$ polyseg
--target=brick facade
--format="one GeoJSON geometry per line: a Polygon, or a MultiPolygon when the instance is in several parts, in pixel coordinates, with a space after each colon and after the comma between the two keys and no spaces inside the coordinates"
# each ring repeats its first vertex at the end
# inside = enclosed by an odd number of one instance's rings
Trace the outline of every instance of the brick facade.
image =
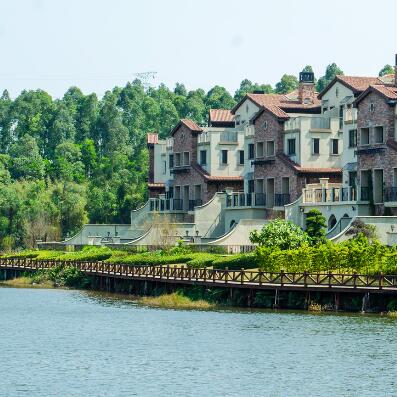
{"type": "MultiPolygon", "coordinates": [[[[393,168],[397,168],[397,153],[396,149],[385,143],[388,142],[395,142],[395,122],[394,107],[389,105],[385,99],[378,92],[370,92],[367,96],[360,101],[357,106],[358,110],[357,129],[358,133],[357,178],[359,185],[362,185],[361,172],[368,170],[372,172],[372,184],[374,183],[373,169],[383,169],[383,175],[384,187],[392,187],[394,184],[394,172],[393,168]],[[375,143],[375,126],[383,126],[384,144],[379,144],[375,143]],[[369,128],[369,145],[362,145],[361,128],[369,128]]],[[[384,213],[384,206],[380,204],[375,206],[375,214],[380,215],[384,213]]]]}
{"type": "Polygon", "coordinates": [[[174,142],[173,146],[174,160],[175,165],[175,153],[179,153],[188,152],[190,153],[190,162],[191,166],[186,168],[186,169],[174,171],[173,178],[173,186],[181,186],[181,197],[183,200],[183,187],[189,185],[189,196],[191,200],[196,199],[195,194],[195,185],[201,185],[201,198],[203,203],[207,202],[213,197],[216,192],[224,191],[226,189],[239,190],[243,190],[243,182],[234,181],[212,180],[208,180],[203,172],[199,171],[201,167],[197,164],[197,145],[199,132],[193,131],[183,124],[173,133],[174,142]]]}
{"type": "Polygon", "coordinates": [[[302,193],[302,189],[305,183],[305,178],[300,176],[289,166],[282,161],[277,155],[283,153],[283,145],[284,125],[273,115],[269,112],[265,111],[255,120],[255,135],[254,139],[255,147],[258,142],[264,142],[264,150],[266,153],[266,142],[272,140],[275,142],[275,156],[268,160],[264,157],[268,162],[261,164],[255,164],[254,171],[254,179],[264,179],[264,184],[267,178],[274,178],[274,190],[275,194],[282,193],[282,177],[289,177],[289,190],[291,201],[296,200],[302,193]]]}

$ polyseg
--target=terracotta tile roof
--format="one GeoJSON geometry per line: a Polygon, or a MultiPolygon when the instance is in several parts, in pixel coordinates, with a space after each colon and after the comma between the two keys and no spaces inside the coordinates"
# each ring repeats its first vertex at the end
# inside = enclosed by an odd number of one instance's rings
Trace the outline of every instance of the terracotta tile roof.
{"type": "Polygon", "coordinates": [[[202,128],[201,128],[193,121],[189,119],[181,119],[181,123],[185,124],[190,130],[200,132],[202,131],[202,128]]]}
{"type": "Polygon", "coordinates": [[[380,80],[385,84],[395,84],[395,73],[391,73],[393,74],[387,74],[379,77],[379,81],[380,80]]]}
{"type": "Polygon", "coordinates": [[[389,85],[385,85],[381,84],[383,85],[371,85],[355,100],[354,104],[356,105],[370,93],[373,92],[377,92],[387,100],[397,100],[397,87],[389,85]]]}
{"type": "Polygon", "coordinates": [[[147,144],[157,144],[158,142],[158,133],[148,133],[147,136],[147,144]]]}
{"type": "Polygon", "coordinates": [[[224,109],[210,109],[209,114],[209,120],[213,122],[233,122],[234,120],[234,116],[231,112],[230,110],[224,109]]]}
{"type": "Polygon", "coordinates": [[[243,177],[241,176],[215,176],[211,175],[204,169],[198,164],[192,164],[192,167],[203,176],[205,180],[210,181],[243,181],[243,177]]]}
{"type": "Polygon", "coordinates": [[[384,84],[380,78],[376,77],[351,76],[337,75],[324,89],[317,97],[321,99],[326,92],[337,82],[339,82],[347,87],[352,90],[354,94],[358,94],[366,90],[369,85],[378,84],[384,84]]]}
{"type": "Polygon", "coordinates": [[[281,160],[287,165],[294,169],[297,173],[301,173],[310,174],[314,173],[319,174],[323,174],[342,173],[342,168],[323,167],[302,167],[298,164],[290,159],[289,157],[282,153],[280,153],[276,156],[281,160]]]}
{"type": "Polygon", "coordinates": [[[165,184],[163,183],[148,183],[148,188],[165,188],[165,184]]]}
{"type": "Polygon", "coordinates": [[[171,132],[171,134],[172,136],[181,125],[184,125],[192,131],[198,132],[202,132],[203,130],[193,121],[189,119],[181,119],[171,132]]]}

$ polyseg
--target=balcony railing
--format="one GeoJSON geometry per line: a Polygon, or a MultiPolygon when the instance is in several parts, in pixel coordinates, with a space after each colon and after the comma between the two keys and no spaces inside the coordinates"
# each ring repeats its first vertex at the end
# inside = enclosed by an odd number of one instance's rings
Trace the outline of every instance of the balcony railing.
{"type": "Polygon", "coordinates": [[[356,190],[352,187],[334,187],[324,188],[320,187],[318,188],[307,188],[303,189],[303,203],[333,203],[342,202],[357,201],[356,190]]]}
{"type": "Polygon", "coordinates": [[[181,199],[165,198],[151,198],[149,201],[149,207],[150,211],[162,212],[167,211],[183,211],[183,200],[181,199]]]}
{"type": "Polygon", "coordinates": [[[290,194],[277,194],[276,192],[274,202],[276,207],[281,207],[286,205],[290,203],[290,194]]]}
{"type": "Polygon", "coordinates": [[[204,132],[198,135],[198,141],[199,145],[201,143],[209,143],[210,141],[210,134],[208,132],[204,132]]]}
{"type": "Polygon", "coordinates": [[[360,190],[360,200],[363,201],[370,201],[372,197],[372,189],[369,187],[361,187],[360,190]]]}
{"type": "Polygon", "coordinates": [[[202,204],[202,200],[200,199],[191,199],[193,200],[189,200],[189,206],[188,210],[191,211],[193,211],[195,207],[203,205],[202,204]]]}
{"type": "Polygon", "coordinates": [[[174,139],[172,138],[167,138],[166,141],[166,145],[167,149],[168,149],[172,150],[174,142],[174,139]]]}
{"type": "Polygon", "coordinates": [[[328,117],[313,117],[311,118],[310,119],[310,129],[330,129],[331,121],[332,120],[328,117]]]}
{"type": "Polygon", "coordinates": [[[237,192],[231,194],[227,196],[226,205],[228,208],[243,207],[264,207],[266,204],[266,195],[263,193],[249,193],[237,192]]]}
{"type": "Polygon", "coordinates": [[[301,128],[301,118],[299,117],[294,117],[296,118],[291,118],[287,121],[285,122],[284,126],[284,130],[287,131],[291,131],[300,130],[301,128]]]}
{"type": "Polygon", "coordinates": [[[238,135],[237,131],[222,131],[220,135],[220,141],[223,142],[238,142],[238,135]]]}
{"type": "Polygon", "coordinates": [[[397,202],[397,187],[386,187],[384,190],[384,198],[385,202],[397,202]]]}

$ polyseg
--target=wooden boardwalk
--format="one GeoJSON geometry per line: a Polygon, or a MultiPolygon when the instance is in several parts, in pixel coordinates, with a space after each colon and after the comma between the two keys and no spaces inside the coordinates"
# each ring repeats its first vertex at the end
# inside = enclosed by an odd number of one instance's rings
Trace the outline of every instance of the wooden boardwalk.
{"type": "Polygon", "coordinates": [[[22,271],[33,271],[41,269],[47,269],[59,265],[66,265],[76,267],[89,276],[109,277],[119,279],[191,285],[200,285],[211,287],[243,288],[247,289],[260,290],[321,291],[337,292],[397,294],[397,275],[382,275],[372,276],[356,274],[318,273],[296,273],[284,272],[274,273],[246,270],[219,270],[208,268],[189,268],[185,266],[162,265],[152,266],[136,266],[124,264],[116,264],[94,261],[85,262],[23,259],[0,259],[0,269],[22,271]]]}

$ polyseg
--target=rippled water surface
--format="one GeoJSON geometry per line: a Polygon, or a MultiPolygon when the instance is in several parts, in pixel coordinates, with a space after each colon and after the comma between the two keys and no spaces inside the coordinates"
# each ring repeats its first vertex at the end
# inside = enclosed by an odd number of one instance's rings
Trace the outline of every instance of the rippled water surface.
{"type": "Polygon", "coordinates": [[[124,300],[76,291],[0,288],[0,396],[244,396],[388,396],[397,394],[397,320],[376,316],[346,315],[315,315],[303,313],[247,312],[210,312],[149,309],[124,300]]]}

